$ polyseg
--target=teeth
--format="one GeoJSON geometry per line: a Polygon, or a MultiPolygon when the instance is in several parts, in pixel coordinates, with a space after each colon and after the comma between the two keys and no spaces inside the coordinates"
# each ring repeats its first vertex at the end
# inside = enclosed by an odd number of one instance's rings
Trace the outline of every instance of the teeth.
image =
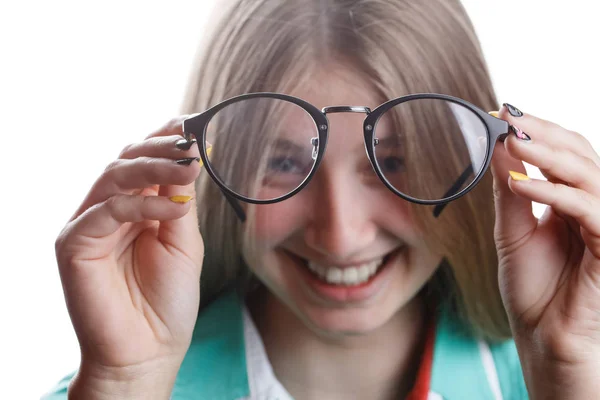
{"type": "Polygon", "coordinates": [[[342,269],[335,267],[325,267],[314,263],[310,261],[308,263],[308,268],[325,281],[332,284],[350,286],[359,284],[368,281],[377,271],[383,262],[383,258],[367,263],[342,269]]]}
{"type": "Polygon", "coordinates": [[[358,280],[362,282],[362,281],[366,281],[372,273],[368,266],[364,265],[358,269],[358,280]]]}
{"type": "Polygon", "coordinates": [[[331,283],[335,283],[337,284],[342,282],[343,278],[343,271],[337,268],[329,268],[326,274],[326,278],[327,282],[331,283]]]}
{"type": "Polygon", "coordinates": [[[381,263],[375,264],[376,263],[372,263],[367,266],[369,275],[370,274],[374,274],[381,263]]]}

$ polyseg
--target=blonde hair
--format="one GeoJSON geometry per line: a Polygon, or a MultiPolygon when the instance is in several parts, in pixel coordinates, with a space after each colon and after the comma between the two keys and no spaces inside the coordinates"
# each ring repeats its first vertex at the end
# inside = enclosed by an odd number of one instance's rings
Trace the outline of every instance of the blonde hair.
{"type": "MultiPolygon", "coordinates": [[[[200,112],[229,97],[249,92],[292,90],[310,79],[315,67],[333,62],[342,62],[361,72],[381,98],[388,99],[411,93],[426,92],[449,94],[466,100],[485,110],[496,110],[498,106],[486,64],[472,24],[459,0],[389,0],[232,0],[219,4],[220,12],[206,38],[192,74],[183,108],[184,113],[200,112]]],[[[511,335],[498,287],[497,258],[493,235],[494,217],[492,179],[490,171],[468,195],[448,204],[438,219],[432,216],[432,207],[410,204],[411,211],[420,225],[425,227],[425,240],[434,252],[445,255],[444,261],[425,288],[425,292],[451,304],[457,318],[475,333],[489,340],[502,340],[511,335]]],[[[202,299],[206,301],[234,281],[247,281],[250,275],[242,257],[243,226],[218,188],[205,173],[198,181],[198,215],[206,249],[202,283],[202,299]]]]}

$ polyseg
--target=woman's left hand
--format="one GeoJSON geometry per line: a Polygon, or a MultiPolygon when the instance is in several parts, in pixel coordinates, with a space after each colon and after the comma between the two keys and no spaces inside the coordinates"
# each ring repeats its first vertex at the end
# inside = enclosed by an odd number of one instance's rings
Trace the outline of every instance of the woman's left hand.
{"type": "Polygon", "coordinates": [[[492,163],[496,209],[495,237],[499,261],[499,280],[502,296],[516,341],[531,398],[600,398],[600,158],[584,136],[528,114],[518,116],[518,109],[511,114],[504,106],[498,116],[528,134],[530,141],[520,140],[513,131],[503,143],[497,142],[492,163]],[[521,161],[538,167],[547,180],[532,179],[518,180],[509,177],[509,170],[527,174],[521,161]],[[532,213],[532,201],[549,205],[539,221],[532,213]]]}

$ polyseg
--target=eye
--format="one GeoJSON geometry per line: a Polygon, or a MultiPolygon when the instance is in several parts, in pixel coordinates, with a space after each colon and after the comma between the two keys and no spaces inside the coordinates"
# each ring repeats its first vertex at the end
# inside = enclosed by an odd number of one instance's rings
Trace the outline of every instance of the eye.
{"type": "Polygon", "coordinates": [[[380,166],[382,169],[384,174],[387,173],[396,173],[404,171],[404,159],[400,157],[390,156],[385,158],[380,162],[380,166]]]}
{"type": "Polygon", "coordinates": [[[284,173],[302,173],[303,169],[299,162],[292,158],[284,156],[279,157],[275,157],[268,160],[268,169],[272,171],[284,173]]]}

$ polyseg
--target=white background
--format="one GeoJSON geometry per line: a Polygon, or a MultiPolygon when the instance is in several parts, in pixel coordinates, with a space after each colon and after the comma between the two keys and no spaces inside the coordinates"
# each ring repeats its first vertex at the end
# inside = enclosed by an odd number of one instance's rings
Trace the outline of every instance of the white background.
{"type": "MultiPolygon", "coordinates": [[[[0,154],[1,192],[0,327],[0,398],[15,399],[38,398],[60,378],[77,367],[79,355],[77,342],[65,307],[54,255],[54,240],[93,182],[124,145],[140,140],[178,112],[194,54],[213,0],[158,2],[109,1],[96,3],[56,0],[51,2],[23,1],[0,4],[0,154]]],[[[487,57],[500,101],[508,101],[525,111],[551,120],[586,135],[600,151],[600,132],[597,126],[600,60],[597,56],[600,37],[597,2],[584,0],[560,1],[507,0],[499,1],[468,0],[464,2],[474,22],[487,57]]]]}

